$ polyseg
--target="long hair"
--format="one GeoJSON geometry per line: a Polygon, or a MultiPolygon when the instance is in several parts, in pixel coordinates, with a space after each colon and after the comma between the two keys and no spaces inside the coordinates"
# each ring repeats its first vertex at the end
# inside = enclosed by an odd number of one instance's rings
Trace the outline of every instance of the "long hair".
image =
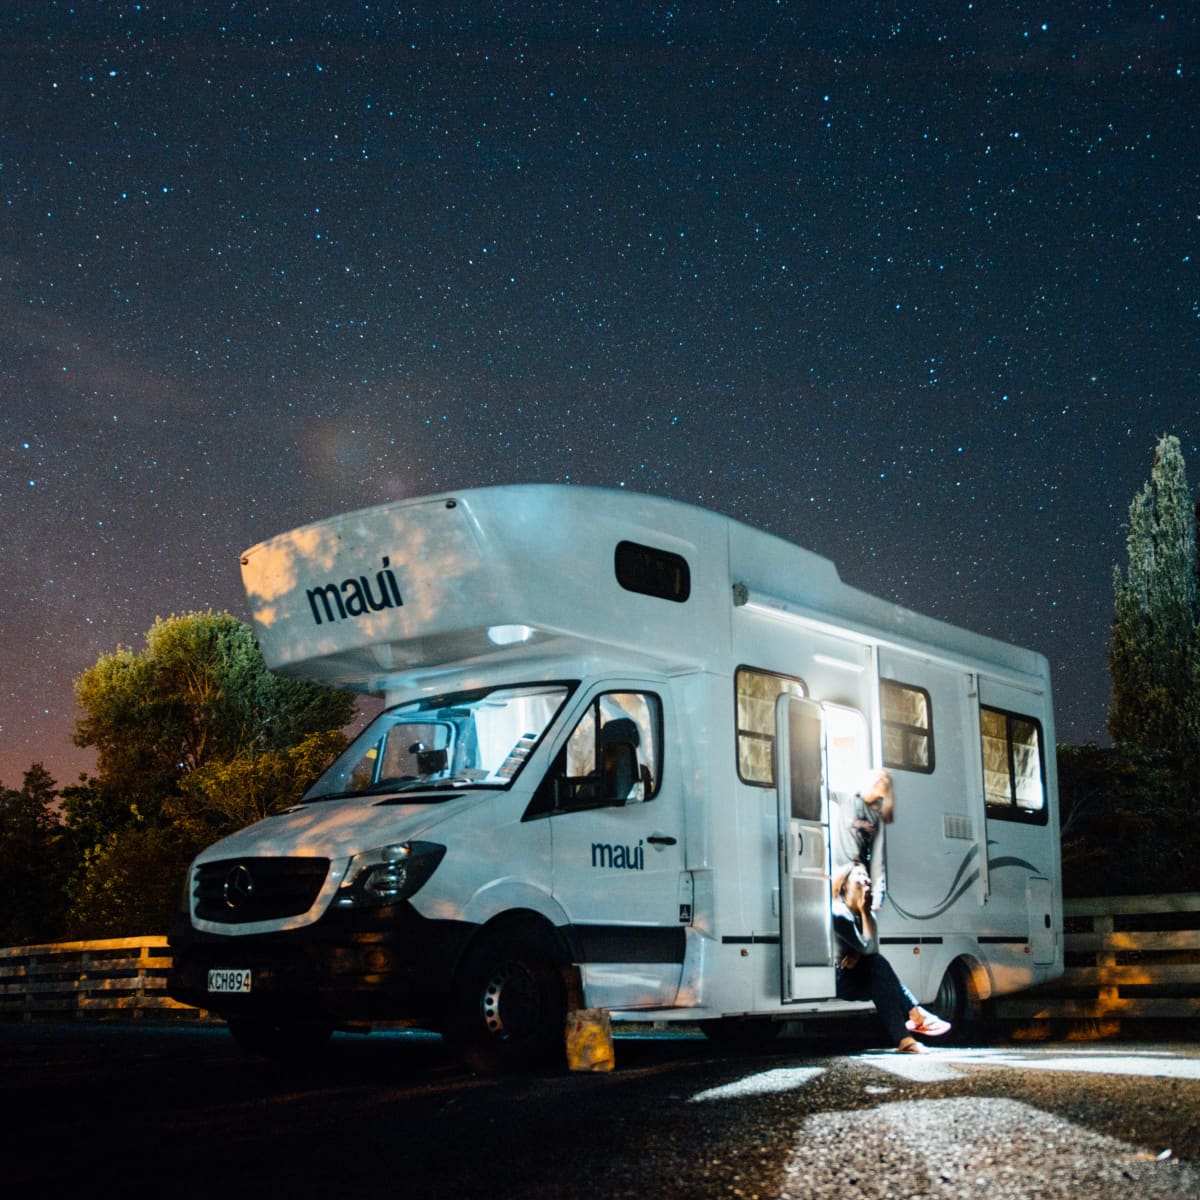
{"type": "Polygon", "coordinates": [[[866,869],[863,863],[855,860],[844,864],[837,869],[831,878],[831,892],[834,900],[845,902],[845,891],[849,876],[855,868],[866,869]]]}

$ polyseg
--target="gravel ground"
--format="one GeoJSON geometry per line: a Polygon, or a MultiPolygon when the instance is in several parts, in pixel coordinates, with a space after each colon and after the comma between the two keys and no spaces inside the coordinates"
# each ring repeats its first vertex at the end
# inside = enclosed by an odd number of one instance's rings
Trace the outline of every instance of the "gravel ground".
{"type": "Polygon", "coordinates": [[[5,1194],[69,1195],[100,1175],[117,1181],[124,1199],[331,1194],[369,1197],[384,1188],[418,1200],[871,1200],[986,1196],[988,1200],[1200,1200],[1200,1045],[1103,1044],[975,1047],[908,1056],[844,1044],[795,1043],[759,1054],[730,1053],[700,1039],[618,1039],[614,1072],[481,1078],[448,1058],[438,1039],[379,1036],[336,1039],[325,1061],[287,1070],[242,1058],[224,1030],[0,1025],[0,1106],[5,1110],[5,1194]]]}
{"type": "Polygon", "coordinates": [[[813,1114],[804,1121],[780,1191],[781,1200],[809,1200],[814,1196],[851,1196],[869,1200],[891,1200],[906,1197],[956,1197],[979,1192],[994,1200],[1079,1200],[1115,1200],[1200,1197],[1200,1169],[1169,1156],[1164,1159],[1016,1100],[964,1097],[886,1103],[868,1113],[842,1111],[813,1114]]]}

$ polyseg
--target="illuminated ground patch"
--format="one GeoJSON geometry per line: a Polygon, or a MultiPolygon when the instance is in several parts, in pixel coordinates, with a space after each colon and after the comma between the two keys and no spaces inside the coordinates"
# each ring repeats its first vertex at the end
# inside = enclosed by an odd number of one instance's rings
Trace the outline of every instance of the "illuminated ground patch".
{"type": "Polygon", "coordinates": [[[1200,1170],[1167,1157],[1161,1160],[1118,1140],[1100,1135],[1022,1102],[1004,1099],[955,1098],[887,1103],[873,1110],[813,1114],[804,1121],[786,1174],[779,1200],[809,1200],[814,1196],[846,1196],[861,1200],[880,1200],[900,1196],[962,1197],[968,1195],[1019,1197],[1023,1200],[1082,1197],[1092,1200],[1159,1200],[1200,1195],[1200,1170]]]}

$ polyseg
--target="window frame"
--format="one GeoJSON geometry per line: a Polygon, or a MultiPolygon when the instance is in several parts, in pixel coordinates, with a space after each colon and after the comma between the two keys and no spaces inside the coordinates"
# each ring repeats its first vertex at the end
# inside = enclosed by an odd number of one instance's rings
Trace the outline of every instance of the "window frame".
{"type": "Polygon", "coordinates": [[[984,791],[986,819],[1010,821],[1022,824],[1043,826],[1049,822],[1049,794],[1047,786],[1044,731],[1041,720],[1029,714],[1006,709],[994,705],[979,703],[979,730],[981,765],[981,785],[984,791]],[[1018,777],[1015,761],[1016,743],[1013,736],[1013,726],[1016,721],[1025,722],[1036,731],[1041,804],[1039,808],[1031,808],[1020,803],[1016,787],[1018,777]],[[1009,803],[1000,803],[990,800],[987,788],[987,762],[984,744],[983,716],[985,712],[1004,718],[1004,730],[1008,786],[1010,798],[1009,803]]]}
{"type": "Polygon", "coordinates": [[[640,687],[607,686],[591,695],[583,709],[578,712],[548,770],[538,785],[521,820],[529,820],[626,806],[609,799],[560,802],[559,783],[584,778],[568,776],[566,770],[572,740],[585,721],[593,721],[592,741],[595,769],[599,769],[600,733],[608,721],[600,722],[601,703],[606,697],[630,695],[641,697],[646,707],[653,741],[654,759],[652,765],[656,772],[651,775],[652,786],[637,804],[651,803],[661,794],[663,786],[662,776],[665,764],[665,708],[662,696],[659,692],[640,687]]]}
{"type": "Polygon", "coordinates": [[[686,603],[691,596],[691,572],[688,560],[676,552],[624,539],[617,543],[614,552],[614,574],[619,586],[628,591],[681,604],[686,603]]]}
{"type": "MultiPolygon", "coordinates": [[[[935,771],[936,761],[932,696],[927,688],[890,677],[880,677],[879,689],[880,722],[882,738],[882,761],[885,768],[924,774],[931,774],[935,771]],[[885,685],[919,694],[924,697],[928,724],[924,727],[887,719],[884,697],[885,685]],[[890,760],[887,754],[887,731],[889,727],[908,733],[916,733],[926,737],[928,765],[923,765],[910,761],[906,753],[902,761],[890,760]]],[[[908,738],[904,736],[902,743],[907,750],[908,738]]]]}
{"type": "Polygon", "coordinates": [[[774,723],[774,711],[780,695],[785,694],[786,689],[780,687],[771,703],[771,715],[772,727],[770,732],[743,728],[740,722],[740,700],[742,693],[738,683],[745,672],[762,677],[783,680],[799,686],[799,693],[787,692],[800,698],[810,698],[808,686],[804,678],[741,663],[734,671],[734,717],[735,763],[739,780],[748,786],[772,789],[776,787],[775,766],[778,731],[774,723]],[[770,778],[766,780],[750,777],[743,773],[743,756],[742,751],[744,740],[768,744],[769,750],[767,757],[770,767],[770,778]]]}

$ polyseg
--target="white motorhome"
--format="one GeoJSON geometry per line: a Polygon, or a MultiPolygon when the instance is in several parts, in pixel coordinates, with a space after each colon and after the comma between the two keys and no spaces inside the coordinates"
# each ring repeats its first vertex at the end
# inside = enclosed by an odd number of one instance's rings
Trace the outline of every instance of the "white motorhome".
{"type": "Polygon", "coordinates": [[[681,503],[624,492],[548,484],[478,489],[388,504],[309,525],[252,547],[241,560],[251,615],[266,662],[277,671],[382,698],[385,708],[296,805],[212,845],[190,867],[187,908],[173,925],[171,995],[222,1015],[240,1040],[268,1054],[302,1053],[338,1029],[400,1023],[440,1030],[462,1043],[518,1062],[560,1044],[566,1007],[607,1008],[615,1020],[698,1022],[716,1036],[860,1008],[836,999],[830,892],[830,808],[873,768],[887,767],[895,782],[896,816],[887,833],[888,891],[878,920],[884,951],[913,993],[956,1022],[993,996],[1050,980],[1063,969],[1053,715],[1044,657],[928,618],[844,584],[829,560],[728,518],[681,503]]]}

